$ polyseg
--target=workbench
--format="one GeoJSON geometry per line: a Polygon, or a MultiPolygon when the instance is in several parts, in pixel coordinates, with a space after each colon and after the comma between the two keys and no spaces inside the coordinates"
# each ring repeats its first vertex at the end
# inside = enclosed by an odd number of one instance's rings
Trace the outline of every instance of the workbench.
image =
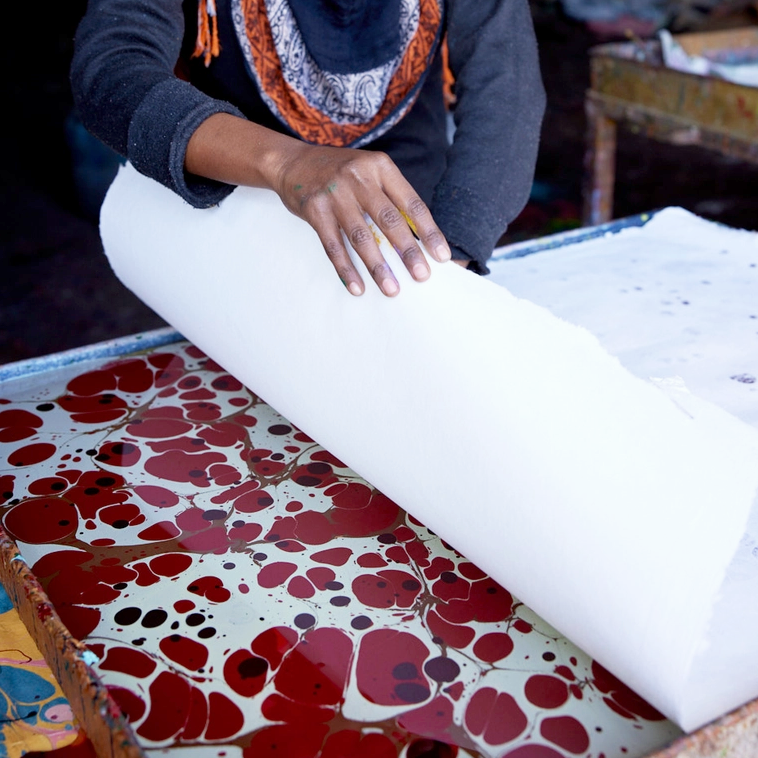
{"type": "MultiPolygon", "coordinates": [[[[16,536],[0,540],[0,576],[101,757],[139,757],[145,749],[192,747],[196,755],[268,755],[276,741],[281,754],[314,755],[332,718],[330,755],[481,756],[556,758],[604,753],[607,758],[703,758],[714,755],[755,756],[758,743],[758,700],[686,737],[510,594],[350,471],[170,328],[0,367],[0,425],[6,431],[0,449],[0,477],[5,529],[16,536]],[[328,660],[329,675],[321,675],[321,661],[328,660]],[[354,674],[345,669],[354,650],[354,674]],[[334,715],[337,702],[351,710],[334,715]],[[308,662],[309,645],[318,655],[308,662]]],[[[652,216],[645,215],[500,249],[492,263],[554,251],[646,225],[652,216]]]]}
{"type": "MultiPolygon", "coordinates": [[[[701,76],[668,68],[664,65],[660,41],[655,40],[601,44],[590,50],[591,87],[586,94],[587,139],[583,194],[583,223],[588,226],[608,222],[613,216],[616,149],[619,126],[650,138],[676,145],[694,145],[751,163],[758,163],[758,89],[710,76],[701,76]]],[[[681,35],[675,37],[690,54],[697,54],[700,50],[744,44],[755,44],[758,34],[753,28],[745,30],[681,35]]]]}

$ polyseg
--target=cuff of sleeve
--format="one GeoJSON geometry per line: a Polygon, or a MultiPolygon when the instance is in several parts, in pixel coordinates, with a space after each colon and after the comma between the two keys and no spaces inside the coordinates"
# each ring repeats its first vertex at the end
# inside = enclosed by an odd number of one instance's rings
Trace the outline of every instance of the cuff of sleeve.
{"type": "Polygon", "coordinates": [[[210,98],[186,82],[174,78],[157,84],[147,95],[135,113],[130,124],[128,139],[128,159],[140,172],[156,180],[178,194],[191,205],[198,208],[206,208],[217,204],[234,190],[234,186],[189,174],[184,169],[184,159],[189,139],[200,124],[210,116],[222,112],[244,117],[241,111],[228,103],[210,98]]]}
{"type": "Polygon", "coordinates": [[[445,236],[453,251],[453,257],[460,259],[466,258],[472,261],[468,268],[482,274],[490,273],[486,263],[491,256],[497,241],[507,227],[507,221],[503,214],[501,203],[497,199],[481,196],[464,187],[448,184],[444,180],[436,187],[432,207],[432,213],[439,227],[445,236]]]}

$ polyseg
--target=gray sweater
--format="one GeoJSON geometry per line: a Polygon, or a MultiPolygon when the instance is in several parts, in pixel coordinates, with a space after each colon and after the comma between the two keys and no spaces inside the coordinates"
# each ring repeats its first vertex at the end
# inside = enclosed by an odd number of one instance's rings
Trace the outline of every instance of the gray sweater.
{"type": "MultiPolygon", "coordinates": [[[[404,118],[365,148],[386,151],[427,204],[453,250],[453,258],[472,260],[471,268],[483,273],[496,241],[525,205],[531,188],[545,100],[528,0],[445,0],[445,20],[450,66],[455,78],[455,137],[449,146],[439,54],[431,64],[418,97],[404,118]]],[[[169,187],[194,206],[201,209],[219,203],[234,187],[186,173],[183,166],[186,146],[195,129],[213,113],[232,113],[285,133],[293,133],[267,108],[248,70],[234,32],[228,0],[217,0],[221,53],[207,69],[198,58],[191,61],[188,54],[195,42],[196,0],[155,0],[89,0],[88,10],[77,31],[71,75],[72,89],[79,115],[87,129],[135,165],[138,170],[169,187]]]]}

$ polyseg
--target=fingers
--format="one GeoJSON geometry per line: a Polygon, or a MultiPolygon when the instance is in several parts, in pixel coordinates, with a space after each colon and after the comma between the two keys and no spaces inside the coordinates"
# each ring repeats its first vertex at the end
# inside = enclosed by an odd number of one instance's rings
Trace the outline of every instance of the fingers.
{"type": "Polygon", "coordinates": [[[316,230],[328,257],[341,280],[350,293],[356,296],[362,295],[365,289],[364,284],[345,247],[342,235],[342,229],[350,243],[364,263],[368,271],[383,294],[389,297],[395,296],[399,291],[399,285],[390,267],[383,257],[373,233],[359,210],[355,209],[353,213],[341,218],[331,213],[323,213],[319,219],[309,219],[316,230]]]}

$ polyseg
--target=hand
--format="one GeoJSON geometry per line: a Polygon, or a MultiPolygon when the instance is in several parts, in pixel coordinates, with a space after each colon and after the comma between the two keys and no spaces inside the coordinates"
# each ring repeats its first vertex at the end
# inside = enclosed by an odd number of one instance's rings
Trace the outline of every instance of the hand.
{"type": "Polygon", "coordinates": [[[432,273],[411,228],[436,260],[442,262],[451,259],[450,248],[428,209],[386,154],[361,150],[311,145],[230,114],[217,113],[202,122],[190,138],[185,155],[185,168],[188,172],[231,184],[274,189],[291,212],[307,221],[314,228],[339,276],[352,295],[364,293],[364,283],[349,257],[343,241],[343,231],[383,293],[391,297],[399,292],[399,286],[389,264],[384,259],[364,214],[371,218],[395,248],[414,279],[424,281],[432,273]]]}
{"type": "Polygon", "coordinates": [[[385,296],[395,296],[400,290],[390,265],[381,254],[377,241],[364,216],[365,211],[392,244],[414,279],[420,281],[428,280],[431,271],[411,228],[435,259],[442,262],[450,259],[450,250],[442,233],[433,221],[430,211],[386,154],[355,149],[314,146],[299,141],[283,161],[274,188],[290,211],[307,221],[316,231],[329,258],[343,283],[354,296],[364,292],[364,284],[344,245],[342,231],[385,296]]]}

